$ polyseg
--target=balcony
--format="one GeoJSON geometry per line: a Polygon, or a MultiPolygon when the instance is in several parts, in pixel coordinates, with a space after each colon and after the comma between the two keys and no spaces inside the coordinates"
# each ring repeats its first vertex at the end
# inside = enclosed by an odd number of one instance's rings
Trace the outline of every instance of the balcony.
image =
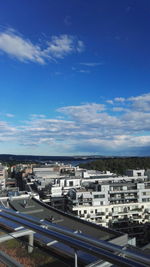
{"type": "MultiPolygon", "coordinates": [[[[136,192],[134,193],[138,192],[138,189],[135,187],[131,187],[133,188],[129,188],[126,190],[122,189],[118,189],[110,190],[109,193],[112,194],[115,192],[116,193],[120,193],[125,192],[123,193],[130,192],[136,192]]],[[[149,186],[149,188],[150,188],[150,187],[149,186]]]]}
{"type": "Polygon", "coordinates": [[[92,202],[89,202],[81,201],[77,203],[77,206],[92,206],[92,202]]]}
{"type": "Polygon", "coordinates": [[[131,200],[123,198],[122,199],[110,200],[110,205],[115,205],[122,204],[120,205],[125,204],[134,203],[138,203],[138,200],[136,199],[129,199],[131,200]]]}
{"type": "Polygon", "coordinates": [[[133,221],[135,220],[139,220],[144,218],[140,215],[135,215],[132,217],[133,221]]]}
{"type": "Polygon", "coordinates": [[[105,216],[105,213],[103,212],[98,212],[94,214],[90,214],[90,217],[93,218],[97,218],[101,216],[105,216]]]}
{"type": "Polygon", "coordinates": [[[145,185],[145,189],[150,189],[150,185],[145,185]]]}
{"type": "Polygon", "coordinates": [[[134,209],[136,210],[131,210],[117,211],[119,212],[115,211],[111,214],[113,215],[111,216],[122,215],[128,215],[139,214],[139,212],[142,212],[142,209],[134,209]]]}

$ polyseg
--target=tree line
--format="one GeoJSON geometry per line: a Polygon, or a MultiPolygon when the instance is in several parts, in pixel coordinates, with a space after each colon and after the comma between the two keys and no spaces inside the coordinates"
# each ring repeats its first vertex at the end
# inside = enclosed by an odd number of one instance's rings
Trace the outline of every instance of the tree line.
{"type": "Polygon", "coordinates": [[[125,174],[125,170],[130,169],[150,169],[150,157],[130,157],[126,158],[105,158],[92,161],[87,163],[81,164],[80,165],[81,168],[84,168],[93,170],[104,171],[110,171],[115,173],[121,175],[125,174]]]}

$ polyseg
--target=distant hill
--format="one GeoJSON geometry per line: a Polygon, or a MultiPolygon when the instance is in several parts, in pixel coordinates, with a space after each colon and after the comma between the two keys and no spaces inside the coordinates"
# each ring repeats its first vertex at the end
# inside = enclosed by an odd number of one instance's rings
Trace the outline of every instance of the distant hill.
{"type": "Polygon", "coordinates": [[[78,165],[83,168],[104,171],[109,170],[118,174],[123,174],[126,169],[135,169],[139,168],[142,169],[146,169],[150,168],[150,157],[114,157],[112,156],[108,157],[100,155],[90,155],[84,156],[86,155],[80,156],[49,156],[27,155],[22,155],[4,154],[0,154],[0,162],[6,162],[10,164],[11,165],[18,163],[37,163],[41,164],[47,162],[47,163],[52,162],[65,162],[73,165],[76,166],[78,165]]]}
{"type": "Polygon", "coordinates": [[[70,161],[91,159],[104,158],[104,156],[47,156],[29,155],[23,155],[5,154],[0,154],[0,161],[8,162],[10,161],[14,161],[33,162],[37,162],[58,161],[70,161]]]}

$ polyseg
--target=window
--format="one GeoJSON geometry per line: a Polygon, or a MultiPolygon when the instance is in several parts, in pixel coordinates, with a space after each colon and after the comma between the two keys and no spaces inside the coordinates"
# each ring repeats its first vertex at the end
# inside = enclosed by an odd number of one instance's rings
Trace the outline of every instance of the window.
{"type": "Polygon", "coordinates": [[[73,181],[69,181],[69,186],[73,186],[73,181]]]}
{"type": "Polygon", "coordinates": [[[105,198],[105,197],[104,193],[103,195],[97,194],[99,195],[94,195],[94,198],[105,198]]]}

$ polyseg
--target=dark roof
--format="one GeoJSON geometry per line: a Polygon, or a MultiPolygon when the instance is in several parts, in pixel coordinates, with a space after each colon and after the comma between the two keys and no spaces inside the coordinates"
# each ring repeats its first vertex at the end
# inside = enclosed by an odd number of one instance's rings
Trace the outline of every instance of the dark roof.
{"type": "Polygon", "coordinates": [[[103,240],[108,240],[121,236],[122,234],[104,227],[91,223],[81,219],[65,213],[59,210],[49,206],[46,204],[38,200],[32,198],[30,199],[17,199],[19,200],[14,199],[10,202],[10,206],[14,209],[23,213],[26,214],[33,216],[40,219],[45,219],[53,222],[54,223],[74,231],[80,231],[85,234],[103,240]]]}

